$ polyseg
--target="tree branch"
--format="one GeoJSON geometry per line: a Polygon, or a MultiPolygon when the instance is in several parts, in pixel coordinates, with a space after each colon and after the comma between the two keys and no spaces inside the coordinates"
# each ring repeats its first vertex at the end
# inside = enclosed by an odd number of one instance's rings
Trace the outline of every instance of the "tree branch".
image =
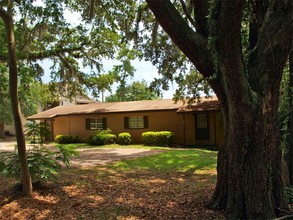
{"type": "Polygon", "coordinates": [[[208,2],[210,1],[197,0],[193,0],[192,3],[193,3],[194,11],[194,18],[196,22],[196,31],[206,37],[207,37],[209,33],[208,28],[208,22],[207,18],[209,13],[209,9],[208,2]]]}
{"type": "Polygon", "coordinates": [[[11,18],[10,17],[9,13],[5,10],[4,9],[3,7],[0,7],[0,17],[2,17],[3,21],[7,21],[11,18]]]}
{"type": "Polygon", "coordinates": [[[215,69],[211,54],[208,48],[208,39],[199,33],[192,30],[176,9],[172,3],[168,0],[162,0],[158,1],[154,0],[146,0],[149,7],[151,9],[160,25],[167,33],[173,41],[183,53],[187,56],[197,69],[208,81],[210,85],[217,95],[220,100],[223,101],[225,100],[225,94],[221,82],[221,73],[217,73],[215,76],[215,69]]]}
{"type": "Polygon", "coordinates": [[[185,2],[182,0],[180,0],[180,2],[182,6],[182,8],[187,18],[192,25],[196,28],[197,26],[196,22],[192,18],[190,14],[187,9],[185,2]]]}
{"type": "MultiPolygon", "coordinates": [[[[75,51],[82,51],[82,45],[81,47],[80,45],[73,48],[72,47],[66,48],[68,47],[59,47],[51,50],[32,52],[34,51],[29,51],[23,52],[25,51],[20,52],[17,54],[18,58],[18,60],[40,60],[52,57],[57,57],[59,54],[70,53],[70,54],[75,51]]],[[[7,61],[7,54],[0,54],[0,60],[5,61],[7,61]]]]}
{"type": "Polygon", "coordinates": [[[157,20],[170,37],[179,48],[191,61],[196,67],[202,75],[203,74],[206,78],[212,75],[214,71],[214,68],[210,53],[207,48],[207,39],[198,33],[194,32],[188,25],[184,19],[181,16],[172,3],[168,0],[162,0],[158,1],[152,0],[147,0],[148,5],[154,14],[157,20]]]}
{"type": "Polygon", "coordinates": [[[248,73],[251,86],[256,91],[262,93],[266,93],[269,89],[274,87],[281,80],[282,68],[289,52],[291,48],[293,32],[293,27],[292,23],[293,19],[293,2],[285,0],[275,1],[277,0],[270,0],[268,8],[264,17],[264,20],[260,29],[259,28],[258,40],[253,51],[250,53],[248,62],[251,64],[248,73]]]}
{"type": "Polygon", "coordinates": [[[266,1],[261,0],[257,1],[251,0],[252,10],[252,15],[250,20],[249,31],[249,50],[252,50],[255,46],[257,42],[258,37],[258,33],[262,25],[264,20],[264,16],[267,10],[268,2],[266,1]]]}
{"type": "Polygon", "coordinates": [[[211,12],[211,18],[210,22],[215,30],[210,30],[213,31],[211,38],[213,42],[213,47],[215,55],[216,62],[218,65],[218,71],[222,72],[223,81],[223,85],[225,89],[226,93],[233,94],[228,97],[233,98],[228,101],[235,102],[249,103],[251,96],[246,76],[245,67],[243,60],[242,54],[241,39],[241,24],[245,2],[246,1],[238,1],[232,2],[228,0],[218,0],[211,12]]]}

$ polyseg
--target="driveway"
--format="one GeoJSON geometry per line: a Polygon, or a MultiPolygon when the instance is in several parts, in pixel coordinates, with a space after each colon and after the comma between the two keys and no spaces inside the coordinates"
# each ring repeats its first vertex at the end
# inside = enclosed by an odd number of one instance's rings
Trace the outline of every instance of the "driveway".
{"type": "Polygon", "coordinates": [[[16,141],[0,141],[0,151],[10,151],[14,150],[15,144],[16,146],[16,141]]]}
{"type": "Polygon", "coordinates": [[[78,149],[79,155],[78,157],[72,158],[71,165],[73,167],[87,168],[91,168],[100,165],[104,165],[110,163],[127,159],[131,159],[141,157],[148,156],[165,152],[165,150],[140,149],[126,148],[121,147],[123,148],[106,148],[98,149],[100,148],[92,149],[78,149]]]}
{"type": "MultiPolygon", "coordinates": [[[[72,158],[71,163],[71,167],[86,168],[92,168],[99,165],[103,165],[114,162],[123,160],[141,157],[148,156],[165,152],[165,150],[142,149],[127,148],[127,146],[119,148],[83,148],[77,149],[79,156],[72,158]]],[[[0,152],[6,151],[13,151],[16,143],[15,141],[10,141],[8,142],[0,142],[0,152]]],[[[28,145],[27,148],[31,148],[28,145]]]]}

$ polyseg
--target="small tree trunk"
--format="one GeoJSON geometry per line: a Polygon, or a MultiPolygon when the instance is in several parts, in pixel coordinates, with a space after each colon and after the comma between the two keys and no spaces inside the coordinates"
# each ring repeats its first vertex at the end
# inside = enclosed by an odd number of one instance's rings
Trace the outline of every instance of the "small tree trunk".
{"type": "MultiPolygon", "coordinates": [[[[18,99],[18,72],[16,55],[15,42],[13,21],[12,16],[2,8],[0,6],[0,15],[4,21],[7,38],[9,62],[9,90],[11,99],[11,103],[16,135],[18,152],[20,164],[21,172],[21,179],[23,187],[23,193],[28,196],[32,196],[32,184],[28,166],[27,156],[26,151],[25,139],[22,124],[20,107],[18,99]]],[[[11,9],[11,5],[7,8],[11,9]]]]}
{"type": "Polygon", "coordinates": [[[289,106],[288,104],[289,109],[289,113],[287,127],[286,139],[286,143],[288,151],[288,158],[287,163],[288,167],[290,184],[293,185],[293,49],[292,49],[289,56],[289,85],[288,100],[289,106]]]}

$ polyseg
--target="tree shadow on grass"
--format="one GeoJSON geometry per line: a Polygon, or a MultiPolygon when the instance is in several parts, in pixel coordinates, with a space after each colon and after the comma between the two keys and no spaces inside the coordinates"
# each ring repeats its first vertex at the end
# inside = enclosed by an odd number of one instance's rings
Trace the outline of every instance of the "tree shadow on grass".
{"type": "MultiPolygon", "coordinates": [[[[63,170],[56,183],[51,187],[39,190],[35,190],[33,198],[28,198],[18,197],[5,203],[0,209],[0,219],[111,219],[223,219],[223,213],[208,210],[205,206],[212,194],[215,184],[216,176],[215,169],[211,168],[214,160],[203,162],[191,167],[190,163],[182,161],[185,155],[177,155],[177,158],[169,154],[169,156],[157,155],[138,159],[141,160],[148,160],[141,164],[136,164],[135,159],[131,162],[135,164],[122,163],[123,165],[100,166],[94,169],[83,170],[74,168],[63,170]],[[154,163],[154,166],[147,169],[147,163],[154,163]],[[182,171],[175,168],[180,166],[184,168],[182,171]],[[161,166],[157,165],[161,162],[161,166]]],[[[184,160],[197,159],[201,157],[206,157],[208,156],[194,151],[192,155],[187,154],[184,160]]],[[[0,193],[3,193],[2,188],[0,188],[0,193]]]]}
{"type": "Polygon", "coordinates": [[[214,175],[207,174],[197,174],[187,177],[185,173],[177,172],[155,172],[143,171],[115,173],[103,169],[99,170],[85,170],[81,172],[78,170],[70,170],[70,172],[64,172],[54,187],[35,191],[34,198],[28,198],[18,197],[10,201],[0,208],[0,218],[7,219],[60,219],[61,215],[63,219],[117,219],[121,218],[128,219],[219,219],[223,218],[222,213],[211,211],[204,207],[210,197],[214,186],[214,175]]]}

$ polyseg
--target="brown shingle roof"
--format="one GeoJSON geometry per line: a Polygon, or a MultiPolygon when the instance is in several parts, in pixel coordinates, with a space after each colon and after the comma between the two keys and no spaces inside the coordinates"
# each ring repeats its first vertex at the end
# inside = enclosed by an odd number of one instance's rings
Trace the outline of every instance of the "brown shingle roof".
{"type": "Polygon", "coordinates": [[[88,114],[103,113],[112,113],[133,112],[150,111],[173,110],[177,110],[178,113],[188,112],[205,111],[211,111],[220,109],[220,104],[216,97],[206,99],[202,98],[200,103],[194,104],[190,106],[185,106],[180,102],[175,103],[172,99],[160,100],[150,100],[136,101],[122,102],[100,103],[93,103],[81,105],[67,106],[59,106],[37,114],[28,117],[29,120],[48,119],[53,118],[57,116],[74,115],[88,114]]]}
{"type": "Polygon", "coordinates": [[[65,106],[59,106],[37,114],[27,117],[32,120],[44,119],[48,119],[53,118],[57,116],[84,114],[104,113],[108,113],[131,112],[145,111],[166,110],[176,110],[183,105],[180,102],[175,104],[173,100],[169,99],[167,100],[153,100],[135,101],[123,102],[101,103],[92,103],[83,105],[65,106]]]}
{"type": "Polygon", "coordinates": [[[195,105],[187,106],[180,107],[177,111],[178,113],[189,112],[194,112],[211,111],[219,111],[221,108],[220,102],[217,100],[211,100],[207,101],[204,101],[195,105]]]}

